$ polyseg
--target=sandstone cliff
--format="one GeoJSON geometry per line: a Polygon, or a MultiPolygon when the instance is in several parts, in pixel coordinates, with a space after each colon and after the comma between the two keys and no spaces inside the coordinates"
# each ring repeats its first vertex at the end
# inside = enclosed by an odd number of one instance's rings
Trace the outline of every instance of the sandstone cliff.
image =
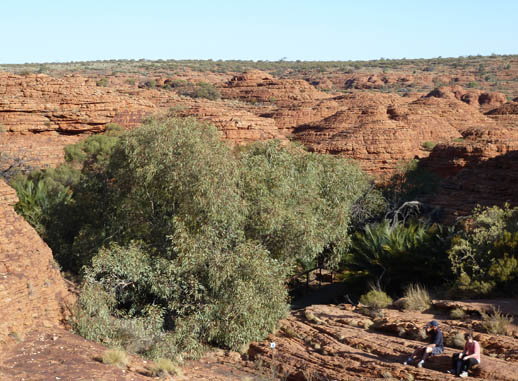
{"type": "Polygon", "coordinates": [[[0,322],[0,340],[5,340],[9,337],[21,339],[29,331],[37,327],[61,327],[67,312],[66,305],[73,299],[67,289],[58,267],[53,260],[51,251],[34,230],[25,220],[14,211],[13,206],[17,201],[16,193],[0,179],[0,308],[2,315],[0,322]]]}

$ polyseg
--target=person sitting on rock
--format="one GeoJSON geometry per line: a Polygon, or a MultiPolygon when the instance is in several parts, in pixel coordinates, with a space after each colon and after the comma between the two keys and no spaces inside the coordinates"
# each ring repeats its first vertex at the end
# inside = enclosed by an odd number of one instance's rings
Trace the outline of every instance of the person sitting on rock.
{"type": "Polygon", "coordinates": [[[466,342],[462,353],[457,353],[452,356],[452,370],[449,371],[449,373],[454,374],[463,378],[468,377],[468,373],[475,364],[480,364],[480,344],[472,338],[474,333],[470,332],[465,334],[466,342]]]}
{"type": "Polygon", "coordinates": [[[443,353],[444,349],[443,335],[436,320],[431,320],[426,326],[426,333],[430,336],[431,340],[430,345],[425,346],[417,348],[407,360],[402,364],[406,365],[409,364],[416,359],[420,359],[418,360],[417,367],[421,368],[426,360],[429,356],[437,355],[443,353]]]}

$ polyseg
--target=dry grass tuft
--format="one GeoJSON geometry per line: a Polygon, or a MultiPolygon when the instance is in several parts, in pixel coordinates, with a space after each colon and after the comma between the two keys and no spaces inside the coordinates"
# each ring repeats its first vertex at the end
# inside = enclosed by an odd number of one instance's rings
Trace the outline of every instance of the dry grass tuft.
{"type": "Polygon", "coordinates": [[[180,368],[172,361],[168,359],[161,358],[157,359],[151,367],[151,372],[154,377],[163,377],[179,375],[177,376],[183,376],[180,368]]]}
{"type": "Polygon", "coordinates": [[[455,308],[450,311],[450,317],[453,319],[462,319],[466,317],[466,315],[465,311],[461,308],[455,308]]]}
{"type": "Polygon", "coordinates": [[[104,352],[102,356],[102,361],[104,364],[115,365],[122,368],[126,367],[129,361],[127,354],[124,351],[116,349],[109,349],[104,352]]]}
{"type": "Polygon", "coordinates": [[[313,312],[309,311],[305,311],[304,314],[305,318],[309,321],[318,324],[323,324],[324,322],[324,321],[316,316],[313,312]]]}
{"type": "Polygon", "coordinates": [[[482,325],[486,332],[491,334],[502,335],[506,335],[508,326],[513,323],[513,317],[509,315],[503,314],[500,308],[493,306],[490,311],[481,311],[482,321],[482,325]]]}
{"type": "Polygon", "coordinates": [[[422,286],[418,284],[412,284],[407,287],[405,294],[405,304],[404,309],[412,311],[423,311],[429,309],[431,305],[431,298],[427,290],[422,286]]]}
{"type": "Polygon", "coordinates": [[[456,348],[463,349],[466,342],[466,341],[464,337],[464,333],[457,331],[456,332],[452,332],[447,335],[445,341],[447,346],[453,347],[456,348]]]}
{"type": "Polygon", "coordinates": [[[368,292],[360,297],[360,303],[370,308],[378,309],[385,308],[392,303],[393,300],[384,291],[377,289],[373,289],[368,292]]]}

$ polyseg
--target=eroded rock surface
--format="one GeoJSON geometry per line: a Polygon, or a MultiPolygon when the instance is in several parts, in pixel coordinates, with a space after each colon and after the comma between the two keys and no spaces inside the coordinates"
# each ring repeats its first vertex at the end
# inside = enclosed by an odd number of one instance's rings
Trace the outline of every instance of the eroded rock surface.
{"type": "MultiPolygon", "coordinates": [[[[451,366],[451,356],[460,349],[446,347],[444,354],[435,357],[426,363],[424,369],[401,364],[415,348],[424,344],[418,337],[419,332],[430,319],[438,319],[447,341],[449,335],[478,327],[476,319],[461,321],[451,320],[439,311],[432,313],[416,313],[400,312],[396,310],[384,310],[384,317],[373,322],[370,318],[359,313],[360,309],[349,305],[331,306],[312,306],[294,313],[287,319],[282,321],[282,327],[278,334],[270,336],[266,341],[251,345],[249,352],[250,360],[263,362],[289,380],[371,380],[386,379],[419,380],[447,380],[456,378],[446,373],[451,366]],[[275,348],[271,349],[270,342],[276,342],[275,348]]],[[[518,340],[514,337],[499,337],[479,333],[479,339],[484,349],[479,379],[492,380],[518,380],[518,359],[515,354],[518,348],[518,340]]]]}
{"type": "Polygon", "coordinates": [[[14,211],[13,206],[17,201],[16,193],[0,179],[0,308],[2,315],[0,322],[0,343],[11,338],[19,338],[36,327],[62,327],[64,320],[67,316],[67,306],[74,300],[70,294],[48,247],[29,224],[14,211]]]}

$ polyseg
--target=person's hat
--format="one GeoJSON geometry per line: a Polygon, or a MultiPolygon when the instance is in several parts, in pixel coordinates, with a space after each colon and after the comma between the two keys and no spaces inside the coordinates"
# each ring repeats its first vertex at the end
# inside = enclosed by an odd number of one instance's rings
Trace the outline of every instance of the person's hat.
{"type": "Polygon", "coordinates": [[[426,326],[427,328],[434,327],[438,327],[438,322],[435,320],[430,321],[429,324],[428,322],[426,326]]]}

